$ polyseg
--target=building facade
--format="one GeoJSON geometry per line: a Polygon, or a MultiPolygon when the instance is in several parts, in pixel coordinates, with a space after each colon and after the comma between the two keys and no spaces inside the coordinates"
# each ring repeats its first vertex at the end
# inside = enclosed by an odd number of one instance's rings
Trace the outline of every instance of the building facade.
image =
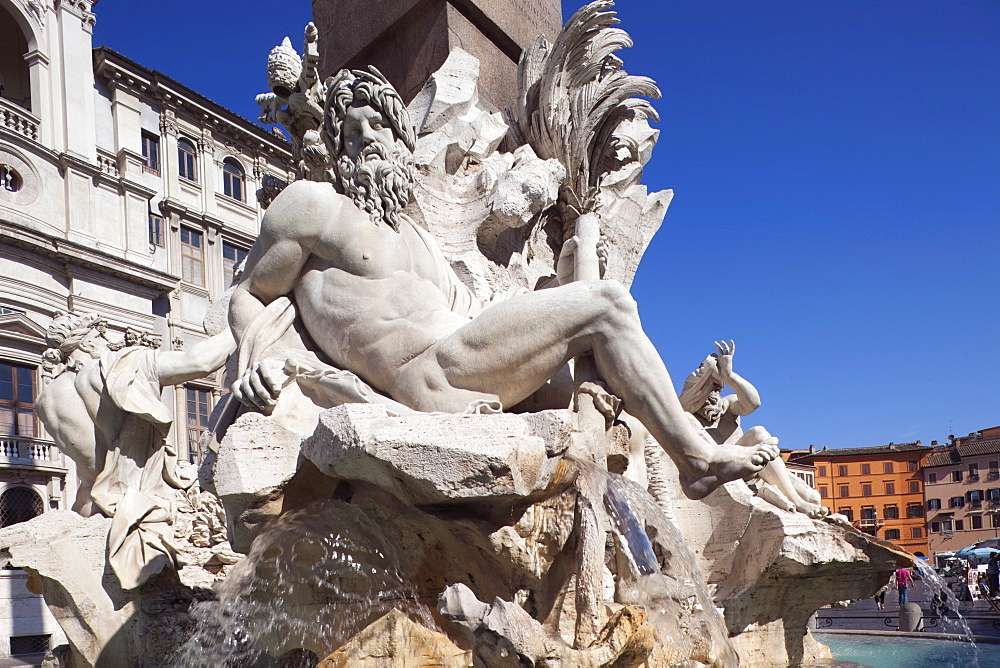
{"type": "Polygon", "coordinates": [[[986,538],[1000,538],[1000,427],[993,427],[958,438],[952,438],[950,444],[936,449],[929,456],[924,469],[925,489],[929,535],[929,548],[932,554],[956,551],[986,538]]]}
{"type": "MultiPolygon", "coordinates": [[[[291,147],[280,137],[240,117],[173,80],[105,48],[93,49],[92,30],[96,20],[91,0],[0,0],[0,526],[24,520],[48,510],[70,508],[76,495],[73,467],[54,446],[34,413],[34,400],[43,382],[42,356],[47,325],[56,314],[96,312],[108,319],[108,337],[121,339],[127,327],[142,332],[165,348],[182,349],[206,337],[204,322],[212,301],[222,296],[232,279],[234,265],[243,258],[258,233],[262,211],[254,195],[266,175],[288,181],[291,167],[291,147]]],[[[0,641],[0,657],[58,641],[58,628],[35,596],[24,591],[24,572],[3,570],[0,619],[8,641],[0,641]]],[[[222,389],[220,374],[164,391],[163,400],[173,411],[174,425],[168,439],[191,462],[200,459],[195,444],[222,389]]]]}
{"type": "Polygon", "coordinates": [[[926,531],[922,468],[924,461],[932,449],[918,441],[911,443],[855,448],[813,450],[809,453],[791,459],[792,463],[815,466],[815,483],[824,504],[832,511],[844,515],[859,529],[873,536],[889,541],[918,556],[928,556],[928,541],[926,531]]]}

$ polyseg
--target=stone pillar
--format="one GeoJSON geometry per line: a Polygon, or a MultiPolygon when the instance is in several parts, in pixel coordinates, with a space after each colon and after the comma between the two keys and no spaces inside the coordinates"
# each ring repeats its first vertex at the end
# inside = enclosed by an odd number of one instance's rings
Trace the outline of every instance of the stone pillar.
{"type": "Polygon", "coordinates": [[[912,632],[919,631],[921,627],[922,610],[918,604],[909,602],[900,607],[898,615],[899,631],[904,632],[912,632]]]}
{"type": "MultiPolygon", "coordinates": [[[[313,0],[313,16],[319,32],[320,68],[322,76],[328,76],[345,67],[360,69],[372,64],[385,74],[407,103],[413,99],[429,76],[442,65],[453,47],[462,47],[481,61],[480,95],[500,109],[513,106],[516,95],[517,62],[523,49],[541,32],[554,41],[562,26],[560,0],[364,0],[313,0]]],[[[301,36],[293,36],[293,42],[301,50],[301,36]]]]}

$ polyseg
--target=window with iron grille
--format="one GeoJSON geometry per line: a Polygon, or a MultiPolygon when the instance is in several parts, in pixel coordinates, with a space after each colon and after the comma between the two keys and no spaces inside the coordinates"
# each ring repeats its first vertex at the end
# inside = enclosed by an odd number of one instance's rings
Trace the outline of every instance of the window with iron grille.
{"type": "Polygon", "coordinates": [[[187,440],[189,460],[192,464],[200,464],[200,454],[198,444],[202,434],[206,430],[211,409],[210,400],[210,392],[201,388],[186,387],[187,440]]]}
{"type": "Polygon", "coordinates": [[[44,507],[42,498],[33,490],[27,487],[18,486],[9,488],[0,495],[0,528],[27,521],[42,514],[44,507]]]}
{"type": "Polygon", "coordinates": [[[10,643],[10,656],[19,656],[39,654],[45,654],[50,648],[50,643],[51,635],[35,635],[13,636],[9,637],[10,643]]]}
{"type": "Polygon", "coordinates": [[[180,229],[182,271],[182,279],[186,281],[204,287],[204,266],[203,237],[202,233],[182,225],[180,229]]]}
{"type": "Polygon", "coordinates": [[[182,138],[178,140],[178,175],[191,181],[197,181],[196,164],[195,158],[196,154],[194,146],[190,141],[182,138]]]}
{"type": "Polygon", "coordinates": [[[223,163],[223,184],[224,194],[236,200],[243,201],[244,181],[244,174],[242,169],[236,161],[231,158],[226,158],[223,163]]]}
{"type": "Polygon", "coordinates": [[[232,283],[236,268],[247,256],[248,250],[226,242],[223,242],[223,254],[224,276],[225,278],[224,287],[228,288],[232,283]]]}
{"type": "Polygon", "coordinates": [[[160,247],[165,247],[164,226],[164,218],[156,214],[150,212],[148,215],[149,233],[149,242],[154,245],[160,247]]]}
{"type": "Polygon", "coordinates": [[[29,367],[0,362],[0,436],[13,436],[36,437],[36,424],[34,403],[35,393],[35,370],[29,367]]]}
{"type": "Polygon", "coordinates": [[[142,153],[144,158],[143,171],[158,175],[160,167],[159,160],[159,139],[156,135],[143,131],[142,134],[142,153]]]}

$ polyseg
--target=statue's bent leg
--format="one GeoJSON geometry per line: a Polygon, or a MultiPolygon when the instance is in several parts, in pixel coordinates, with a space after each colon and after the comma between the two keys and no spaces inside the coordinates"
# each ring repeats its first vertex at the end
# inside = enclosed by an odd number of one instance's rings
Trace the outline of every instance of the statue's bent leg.
{"type": "Polygon", "coordinates": [[[777,448],[767,445],[747,448],[731,445],[717,446],[704,440],[686,417],[678,401],[668,371],[641,327],[635,302],[624,286],[614,281],[584,281],[518,296],[494,305],[402,367],[395,377],[391,391],[393,398],[419,410],[461,411],[475,397],[498,397],[505,407],[516,404],[540,387],[572,357],[593,350],[599,370],[612,392],[623,399],[627,410],[641,422],[673,458],[680,471],[686,494],[699,499],[723,482],[752,475],[777,455],[777,448]]]}

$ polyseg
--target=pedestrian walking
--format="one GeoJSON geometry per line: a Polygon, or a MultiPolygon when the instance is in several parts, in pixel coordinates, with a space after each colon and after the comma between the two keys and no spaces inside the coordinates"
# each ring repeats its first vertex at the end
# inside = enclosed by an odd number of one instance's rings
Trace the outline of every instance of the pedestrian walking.
{"type": "Polygon", "coordinates": [[[914,578],[908,568],[901,568],[896,571],[895,576],[898,593],[898,605],[901,607],[908,602],[908,589],[914,578]]]}

